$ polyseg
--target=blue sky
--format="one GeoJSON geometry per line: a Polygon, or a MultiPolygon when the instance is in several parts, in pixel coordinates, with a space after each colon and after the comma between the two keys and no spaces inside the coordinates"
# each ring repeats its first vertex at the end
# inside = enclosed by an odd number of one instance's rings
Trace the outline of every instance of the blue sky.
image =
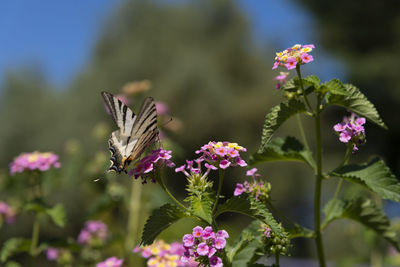
{"type": "MultiPolygon", "coordinates": [[[[122,0],[55,1],[51,0],[30,1],[22,0],[1,0],[0,5],[0,82],[8,71],[27,65],[38,64],[50,82],[56,86],[61,87],[67,86],[69,81],[83,68],[90,57],[92,48],[108,15],[122,0]]],[[[255,39],[262,45],[269,41],[283,49],[295,43],[316,43],[312,17],[306,11],[289,0],[273,0],[269,1],[253,0],[236,0],[249,17],[255,39]]],[[[339,65],[331,60],[323,60],[326,68],[337,76],[341,76],[339,65]]],[[[328,57],[320,51],[321,58],[328,57]]],[[[321,72],[322,76],[329,74],[321,72]]]]}

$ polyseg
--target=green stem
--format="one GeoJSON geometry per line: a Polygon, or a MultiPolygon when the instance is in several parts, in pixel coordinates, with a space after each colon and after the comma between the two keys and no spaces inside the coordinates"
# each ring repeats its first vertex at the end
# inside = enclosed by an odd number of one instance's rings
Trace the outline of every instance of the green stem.
{"type": "Polygon", "coordinates": [[[174,202],[179,206],[185,210],[185,211],[190,212],[190,210],[186,207],[173,196],[167,188],[164,183],[163,179],[161,177],[159,181],[162,188],[167,194],[173,202],[174,202]]]}
{"type": "Polygon", "coordinates": [[[39,214],[36,214],[35,219],[33,224],[32,235],[30,251],[30,255],[32,256],[36,256],[37,252],[36,253],[37,248],[37,244],[38,244],[40,228],[39,227],[39,214]]]}
{"type": "Polygon", "coordinates": [[[275,254],[275,265],[279,266],[279,254],[275,254]]]}
{"type": "MultiPolygon", "coordinates": [[[[300,70],[300,65],[296,65],[296,71],[299,78],[300,88],[301,86],[303,96],[307,106],[312,113],[314,113],[314,112],[308,100],[307,96],[305,92],[304,86],[302,80],[302,78],[300,70]]],[[[317,110],[319,106],[318,104],[317,108],[317,110]]]]}
{"type": "Polygon", "coordinates": [[[308,151],[309,149],[308,143],[307,141],[304,131],[301,119],[300,114],[297,114],[296,116],[299,129],[301,137],[305,146],[308,151]]]}
{"type": "Polygon", "coordinates": [[[140,204],[142,188],[141,184],[137,182],[132,182],[130,199],[129,206],[129,215],[127,228],[127,232],[128,234],[125,243],[125,250],[126,252],[131,251],[137,242],[138,231],[139,227],[140,209],[141,205],[140,204]]]}
{"type": "Polygon", "coordinates": [[[224,170],[220,169],[219,172],[219,182],[217,192],[216,198],[213,206],[212,213],[213,214],[214,214],[217,207],[218,202],[219,200],[220,194],[222,187],[224,176],[224,170]]]}
{"type": "Polygon", "coordinates": [[[321,193],[323,176],[322,173],[322,147],[321,140],[320,117],[320,111],[319,109],[320,101],[318,98],[317,109],[315,119],[315,126],[317,146],[317,163],[316,184],[315,188],[314,209],[314,218],[316,239],[316,243],[319,262],[320,267],[324,267],[326,266],[324,253],[323,246],[321,228],[320,214],[321,210],[321,193]]]}

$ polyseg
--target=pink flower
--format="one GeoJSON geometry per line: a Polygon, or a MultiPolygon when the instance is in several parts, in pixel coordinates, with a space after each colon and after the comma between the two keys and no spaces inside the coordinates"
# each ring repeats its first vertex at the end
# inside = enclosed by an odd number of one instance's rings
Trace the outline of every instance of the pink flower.
{"type": "Polygon", "coordinates": [[[124,260],[123,259],[119,259],[116,257],[110,257],[104,261],[97,264],[96,267],[118,267],[122,266],[124,260]]]}
{"type": "Polygon", "coordinates": [[[231,163],[230,161],[226,160],[222,160],[219,165],[219,166],[221,169],[225,169],[229,167],[231,163]]]}
{"type": "Polygon", "coordinates": [[[312,61],[313,61],[313,56],[306,53],[303,53],[301,56],[301,58],[304,63],[308,63],[312,61]]]}
{"type": "Polygon", "coordinates": [[[197,227],[193,228],[193,236],[197,238],[202,236],[203,228],[199,226],[195,226],[197,227]]]}
{"type": "Polygon", "coordinates": [[[259,169],[255,168],[251,168],[253,169],[247,171],[246,174],[246,176],[254,176],[254,175],[257,171],[259,169]]]}
{"type": "Polygon", "coordinates": [[[214,247],[217,249],[221,249],[225,248],[226,244],[226,242],[225,238],[219,238],[221,237],[217,238],[214,241],[214,247]]]}
{"type": "Polygon", "coordinates": [[[271,232],[271,228],[267,227],[266,227],[264,232],[264,236],[267,238],[270,238],[271,232]]]}
{"type": "Polygon", "coordinates": [[[183,241],[183,245],[186,247],[190,247],[193,246],[194,242],[194,236],[190,234],[185,234],[182,240],[183,241]]]}
{"type": "Polygon", "coordinates": [[[356,114],[352,113],[349,117],[344,117],[341,123],[336,124],[333,128],[335,132],[339,135],[339,140],[344,143],[348,143],[353,149],[353,153],[358,152],[358,145],[364,144],[366,139],[365,136],[365,130],[363,125],[366,123],[366,119],[362,117],[358,117],[356,114]]]}
{"type": "Polygon", "coordinates": [[[15,218],[16,211],[6,203],[4,202],[0,202],[0,220],[4,217],[7,224],[12,224],[14,223],[16,219],[15,218]]]}
{"type": "Polygon", "coordinates": [[[278,81],[278,83],[276,85],[276,89],[280,89],[282,85],[286,83],[286,79],[289,74],[289,72],[280,72],[280,75],[277,76],[272,79],[278,81]]]}
{"type": "Polygon", "coordinates": [[[209,252],[209,248],[206,243],[202,242],[204,243],[200,243],[197,247],[197,251],[196,249],[197,253],[201,256],[204,256],[208,254],[209,252]]]}
{"type": "Polygon", "coordinates": [[[215,232],[214,234],[212,227],[211,226],[207,226],[203,231],[202,234],[202,238],[205,240],[212,238],[216,237],[215,236],[215,232]]]}
{"type": "Polygon", "coordinates": [[[160,115],[167,115],[169,112],[169,107],[166,103],[159,101],[157,101],[155,102],[157,114],[160,115]]]}
{"type": "Polygon", "coordinates": [[[98,246],[104,245],[105,242],[108,236],[108,232],[107,225],[100,221],[86,221],[85,226],[81,231],[78,237],[78,241],[81,245],[98,246]]]}
{"type": "MultiPolygon", "coordinates": [[[[158,150],[153,150],[150,154],[144,157],[138,162],[136,164],[133,169],[128,172],[128,175],[134,176],[135,179],[141,177],[144,183],[146,183],[146,178],[150,176],[152,172],[155,172],[157,166],[164,165],[171,168],[176,165],[169,159],[172,157],[172,151],[168,150],[160,149],[156,149],[158,150]]],[[[181,167],[185,168],[182,166],[179,168],[175,169],[175,173],[176,172],[182,171],[181,167]]],[[[155,182],[154,178],[152,181],[155,182]]]]}
{"type": "Polygon", "coordinates": [[[288,70],[290,70],[296,68],[297,62],[297,60],[293,57],[292,57],[287,60],[285,65],[288,70]]]}
{"type": "Polygon", "coordinates": [[[246,167],[247,165],[247,163],[239,157],[237,157],[236,160],[236,164],[242,167],[246,167]]]}
{"type": "Polygon", "coordinates": [[[59,250],[55,248],[51,247],[49,247],[46,251],[46,256],[49,261],[54,261],[58,259],[59,255],[59,250]]]}
{"type": "Polygon", "coordinates": [[[234,193],[234,196],[237,196],[242,194],[244,190],[243,185],[239,183],[237,183],[234,193]]]}
{"type": "Polygon", "coordinates": [[[209,262],[211,267],[222,267],[223,265],[221,258],[217,257],[218,256],[214,256],[210,258],[209,262]]]}
{"type": "Polygon", "coordinates": [[[20,172],[33,170],[46,171],[50,169],[51,167],[58,168],[62,165],[60,163],[58,160],[58,156],[50,152],[42,153],[35,151],[36,152],[23,153],[16,157],[10,165],[10,174],[13,175],[20,172]]]}
{"type": "Polygon", "coordinates": [[[228,235],[227,231],[223,230],[219,230],[216,234],[216,237],[223,238],[229,238],[229,233],[228,235]]]}

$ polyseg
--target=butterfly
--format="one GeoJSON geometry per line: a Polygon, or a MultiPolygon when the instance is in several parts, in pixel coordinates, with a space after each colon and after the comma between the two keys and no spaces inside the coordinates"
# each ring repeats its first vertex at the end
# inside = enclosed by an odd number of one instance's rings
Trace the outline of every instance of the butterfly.
{"type": "Polygon", "coordinates": [[[142,104],[138,115],[135,115],[134,112],[117,98],[110,93],[102,91],[101,94],[111,114],[114,121],[119,129],[113,132],[108,141],[110,153],[112,154],[110,158],[111,164],[107,171],[114,171],[118,173],[127,172],[126,169],[131,162],[139,158],[146,148],[147,148],[156,142],[158,138],[157,117],[156,107],[153,98],[147,97],[142,104]]]}

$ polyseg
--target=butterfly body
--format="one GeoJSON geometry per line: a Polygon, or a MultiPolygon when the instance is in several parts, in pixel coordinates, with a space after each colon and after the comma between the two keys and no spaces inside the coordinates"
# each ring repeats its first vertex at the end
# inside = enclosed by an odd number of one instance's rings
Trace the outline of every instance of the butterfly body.
{"type": "Polygon", "coordinates": [[[133,161],[137,160],[147,147],[153,144],[158,139],[157,116],[154,100],[150,97],[145,99],[141,107],[138,115],[136,115],[123,103],[117,98],[111,94],[106,92],[101,92],[107,107],[112,115],[114,121],[119,129],[113,132],[110,137],[108,142],[111,155],[110,159],[111,165],[108,170],[120,173],[126,170],[129,164],[133,161]]]}

